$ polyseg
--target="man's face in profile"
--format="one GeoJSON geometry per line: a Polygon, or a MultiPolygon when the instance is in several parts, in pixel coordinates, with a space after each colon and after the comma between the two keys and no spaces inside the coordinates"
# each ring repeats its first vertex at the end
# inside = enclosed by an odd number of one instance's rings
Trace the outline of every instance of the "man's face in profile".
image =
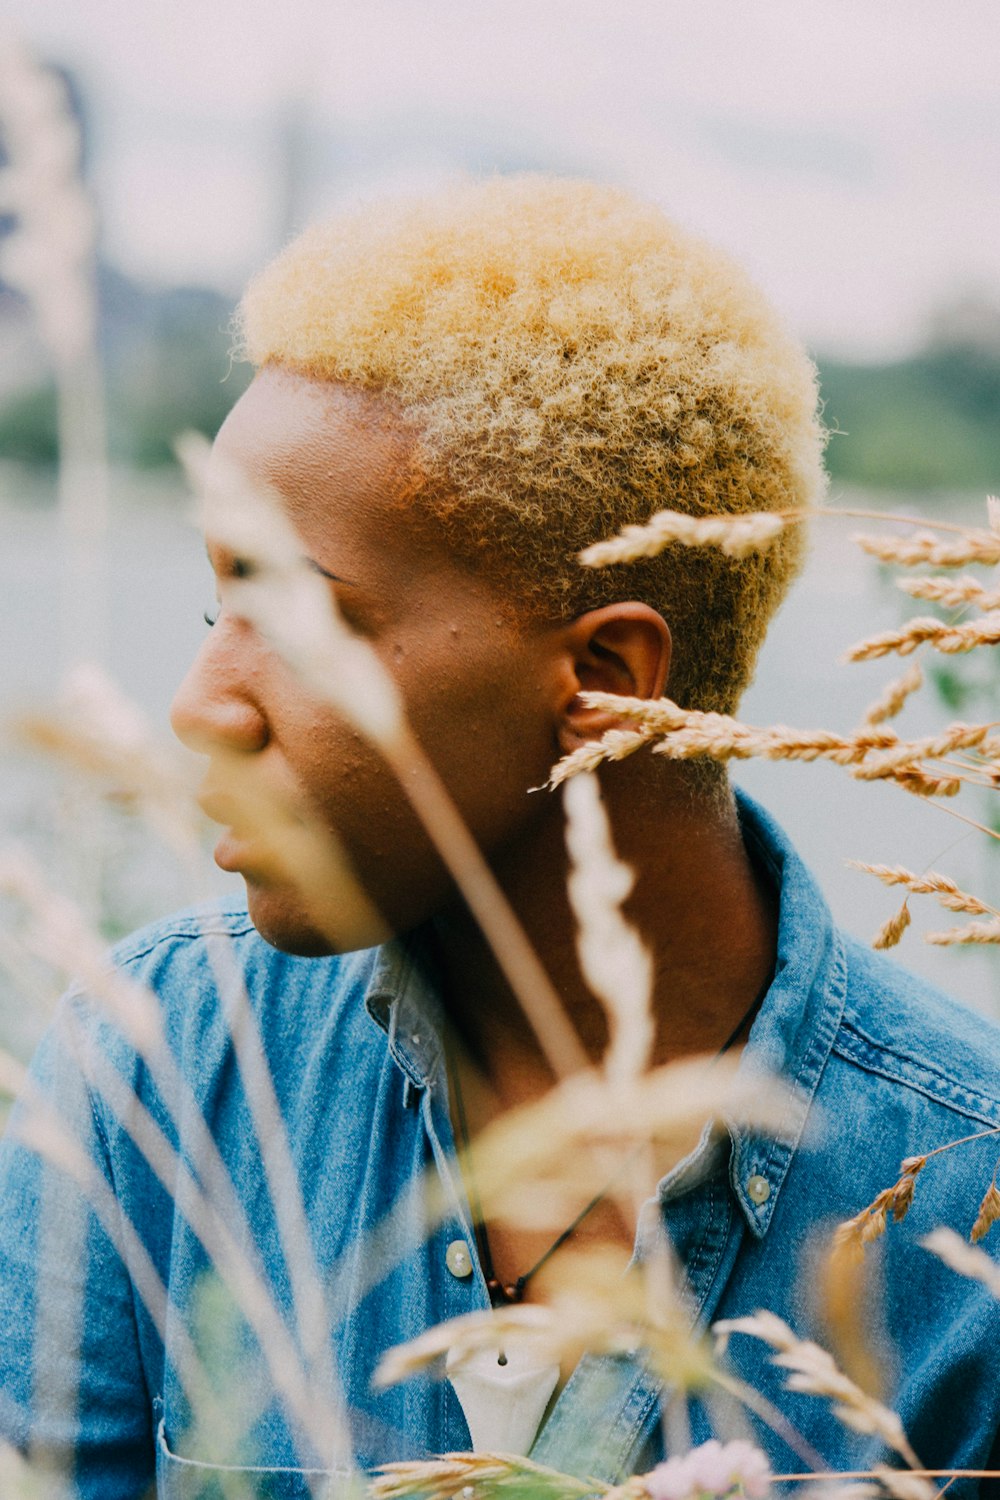
{"type": "MultiPolygon", "coordinates": [[[[225,423],[215,443],[224,460],[280,496],[309,561],[326,574],[347,623],[370,641],[401,687],[412,725],[480,844],[488,853],[515,840],[553,804],[526,791],[543,781],[558,752],[551,713],[551,660],[541,648],[542,632],[517,618],[496,589],[437,545],[428,518],[417,519],[408,496],[411,441],[375,396],[270,367],[263,369],[225,423]]],[[[392,929],[405,932],[451,899],[451,884],[392,773],[368,743],[303,688],[292,671],[249,623],[227,608],[227,582],[239,575],[240,561],[207,538],[219,588],[222,612],[174,700],[173,727],[187,745],[211,757],[204,802],[211,815],[228,826],[216,849],[216,861],[246,880],[250,915],[263,936],[282,949],[315,953],[330,948],[306,915],[298,890],[276,872],[265,833],[235,805],[226,768],[236,765],[252,802],[275,799],[340,834],[359,879],[392,929]]]]}

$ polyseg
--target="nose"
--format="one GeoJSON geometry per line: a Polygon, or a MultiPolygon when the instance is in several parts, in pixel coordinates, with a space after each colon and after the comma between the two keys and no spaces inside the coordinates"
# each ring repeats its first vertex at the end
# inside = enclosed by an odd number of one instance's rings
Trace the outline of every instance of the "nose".
{"type": "Polygon", "coordinates": [[[267,719],[254,693],[252,667],[232,637],[239,625],[229,628],[224,616],[213,628],[175,694],[169,715],[173,731],[184,745],[198,753],[209,754],[221,750],[248,753],[263,749],[269,738],[267,719]]]}

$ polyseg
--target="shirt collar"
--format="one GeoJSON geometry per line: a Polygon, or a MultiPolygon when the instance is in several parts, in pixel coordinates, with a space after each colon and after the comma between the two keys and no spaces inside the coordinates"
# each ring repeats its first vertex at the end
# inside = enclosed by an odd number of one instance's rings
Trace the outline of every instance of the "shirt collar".
{"type": "Polygon", "coordinates": [[[379,947],[365,997],[366,1010],[378,1026],[386,1033],[390,1054],[410,1083],[418,1089],[433,1088],[438,1079],[443,1063],[442,1035],[444,1016],[440,995],[431,976],[433,971],[426,939],[416,932],[405,939],[394,939],[379,947]]]}
{"type": "MultiPolygon", "coordinates": [[[[843,945],[820,889],[781,828],[747,793],[735,790],[743,840],[773,882],[780,901],[775,975],[751,1029],[739,1070],[782,1076],[790,1088],[784,1114],[776,1130],[765,1136],[734,1124],[728,1128],[733,1144],[730,1166],[732,1188],[752,1234],[761,1239],[768,1229],[787,1172],[806,1125],[812,1102],[842,1016],[846,986],[846,963],[843,945]]],[[[395,939],[379,948],[366,995],[366,1010],[387,1036],[389,1051],[411,1085],[419,1089],[433,1088],[443,1069],[442,1027],[443,1009],[434,981],[428,941],[418,933],[403,940],[395,939]]],[[[713,1170],[716,1161],[707,1131],[700,1145],[659,1184],[659,1200],[687,1191],[713,1170]]]]}
{"type": "Polygon", "coordinates": [[[734,1125],[730,1130],[733,1143],[730,1171],[733,1189],[752,1233],[760,1239],[769,1227],[783,1183],[800,1140],[843,1013],[847,979],[844,945],[816,882],[779,825],[747,794],[737,789],[737,803],[744,841],[774,882],[779,898],[779,921],[775,975],[753,1025],[740,1062],[740,1070],[781,1076],[790,1087],[786,1107],[778,1128],[765,1136],[734,1125]]]}

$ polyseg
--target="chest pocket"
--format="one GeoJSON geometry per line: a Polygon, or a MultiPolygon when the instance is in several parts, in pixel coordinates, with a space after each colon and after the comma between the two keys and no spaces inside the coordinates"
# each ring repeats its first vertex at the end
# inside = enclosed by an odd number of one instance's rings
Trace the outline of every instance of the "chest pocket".
{"type": "Polygon", "coordinates": [[[352,1476],[346,1471],[328,1471],[287,1468],[216,1466],[177,1456],[168,1447],[164,1423],[161,1419],[157,1434],[156,1473],[156,1500],[343,1500],[352,1490],[352,1476]]]}

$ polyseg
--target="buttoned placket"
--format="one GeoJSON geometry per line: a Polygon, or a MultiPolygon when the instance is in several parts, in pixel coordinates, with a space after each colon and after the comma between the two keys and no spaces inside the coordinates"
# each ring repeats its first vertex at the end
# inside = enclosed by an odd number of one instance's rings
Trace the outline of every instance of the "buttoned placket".
{"type": "MultiPolygon", "coordinates": [[[[827,909],[803,867],[796,865],[790,878],[776,866],[754,823],[766,823],[766,815],[747,798],[739,798],[745,838],[783,893],[777,971],[742,1056],[739,1070],[780,1073],[791,1087],[781,1121],[767,1138],[730,1124],[728,1175],[707,1130],[695,1151],[662,1180],[643,1213],[660,1217],[686,1268],[684,1295],[690,1308],[691,1327],[710,1325],[721,1302],[748,1230],[758,1240],[766,1234],[786,1175],[806,1125],[812,1099],[842,1016],[846,978],[844,954],[827,909]],[[816,909],[798,911],[800,900],[816,909]]],[[[659,1379],[638,1356],[583,1356],[557,1399],[530,1453],[535,1462],[614,1485],[627,1475],[656,1432],[665,1391],[659,1379]]],[[[430,1022],[438,1003],[427,980],[422,981],[418,1005],[412,970],[396,968],[392,982],[381,985],[383,1003],[388,1002],[390,1050],[404,1073],[423,1090],[422,1119],[449,1205],[464,1236],[475,1273],[469,1294],[485,1309],[489,1300],[471,1226],[471,1213],[455,1158],[441,1048],[430,1022]],[[418,1024],[425,1030],[417,1047],[413,1031],[418,1024]]],[[[634,1257],[642,1260],[644,1225],[640,1217],[634,1257]]]]}

